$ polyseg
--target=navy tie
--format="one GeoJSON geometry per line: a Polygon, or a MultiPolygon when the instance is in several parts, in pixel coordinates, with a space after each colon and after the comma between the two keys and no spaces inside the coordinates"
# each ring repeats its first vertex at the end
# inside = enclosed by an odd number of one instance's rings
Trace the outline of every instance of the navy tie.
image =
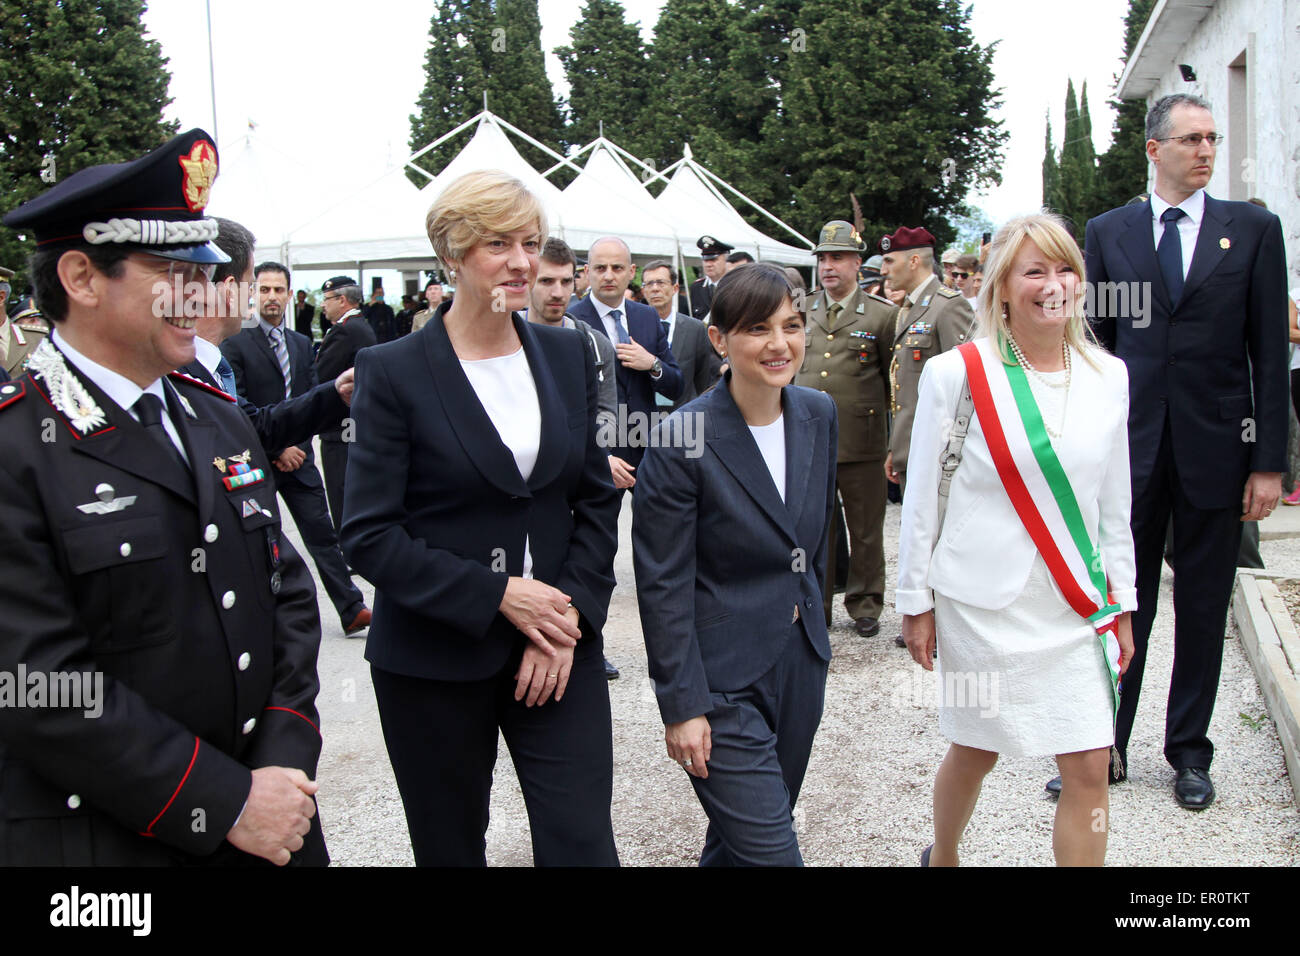
{"type": "Polygon", "coordinates": [[[236,396],[236,382],[232,368],[224,356],[221,357],[217,366],[217,372],[220,378],[223,390],[228,394],[232,396],[236,396]]]}
{"type": "Polygon", "coordinates": [[[618,344],[630,344],[632,340],[621,320],[621,312],[617,309],[613,309],[608,313],[614,323],[618,340],[618,344]]]}
{"type": "Polygon", "coordinates": [[[1171,307],[1176,307],[1180,299],[1184,283],[1184,276],[1182,256],[1182,243],[1177,222],[1187,214],[1178,207],[1172,207],[1161,213],[1161,220],[1164,224],[1164,231],[1156,250],[1160,269],[1169,295],[1171,307]]]}
{"type": "Polygon", "coordinates": [[[133,406],[139,421],[146,431],[161,448],[165,448],[172,458],[188,472],[188,465],[177,446],[166,431],[162,423],[163,403],[156,395],[144,392],[133,406]]]}

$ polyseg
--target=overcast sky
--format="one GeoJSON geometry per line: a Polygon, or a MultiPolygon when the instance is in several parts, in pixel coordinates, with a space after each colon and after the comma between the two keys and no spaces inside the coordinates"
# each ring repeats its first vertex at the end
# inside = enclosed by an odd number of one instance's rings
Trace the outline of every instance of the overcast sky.
{"type": "MultiPolygon", "coordinates": [[[[432,0],[275,0],[212,0],[212,36],[219,146],[235,146],[253,121],[263,143],[337,176],[342,189],[371,180],[408,154],[409,117],[421,86],[432,0]]],[[[1044,119],[1050,111],[1055,138],[1060,141],[1067,78],[1088,82],[1095,146],[1101,152],[1109,141],[1113,113],[1106,104],[1119,68],[1126,0],[1089,0],[1085,16],[1077,0],[974,0],[972,26],[977,43],[998,42],[994,80],[1002,89],[1003,105],[998,113],[1009,133],[1000,188],[970,199],[997,223],[1040,206],[1044,119]]],[[[205,0],[151,0],[145,16],[146,27],[170,60],[172,104],[166,113],[186,127],[213,128],[205,0]]],[[[542,42],[547,52],[565,43],[582,6],[581,0],[541,0],[542,42]]],[[[662,3],[653,0],[624,0],[625,8],[649,41],[662,3]]],[[[548,68],[557,96],[567,93],[558,59],[548,52],[548,68]]]]}

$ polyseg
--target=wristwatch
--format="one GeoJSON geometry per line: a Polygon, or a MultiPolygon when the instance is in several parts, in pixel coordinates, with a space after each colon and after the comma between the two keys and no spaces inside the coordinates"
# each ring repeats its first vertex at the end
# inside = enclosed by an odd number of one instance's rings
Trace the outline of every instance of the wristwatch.
{"type": "Polygon", "coordinates": [[[658,380],[662,375],[662,363],[660,359],[656,357],[650,369],[650,377],[654,380],[658,380]]]}

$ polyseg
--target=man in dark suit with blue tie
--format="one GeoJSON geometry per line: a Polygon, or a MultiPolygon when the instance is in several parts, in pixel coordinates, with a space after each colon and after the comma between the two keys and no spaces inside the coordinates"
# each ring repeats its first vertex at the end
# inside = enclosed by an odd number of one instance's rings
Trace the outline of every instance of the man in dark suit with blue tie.
{"type": "MultiPolygon", "coordinates": [[[[656,409],[655,392],[675,400],[683,390],[682,376],[657,313],[652,307],[623,298],[633,275],[630,250],[624,241],[614,236],[596,240],[589,251],[588,272],[591,281],[590,294],[569,310],[569,314],[586,322],[594,329],[605,334],[614,344],[619,363],[616,373],[620,425],[627,421],[629,434],[634,431],[632,415],[639,412],[648,418],[656,409]]],[[[617,488],[631,488],[635,483],[634,472],[644,452],[644,441],[628,442],[621,426],[616,446],[608,448],[613,479],[617,488]]],[[[649,434],[647,425],[641,434],[649,434]]]]}
{"type": "MultiPolygon", "coordinates": [[[[222,343],[221,352],[231,366],[239,393],[255,405],[268,405],[304,394],[317,386],[311,343],[306,336],[286,328],[284,320],[289,303],[290,277],[288,268],[276,262],[263,262],[254,269],[254,291],[259,318],[258,327],[247,328],[222,343]]],[[[370,615],[360,591],[350,578],[328,510],[323,484],[309,444],[267,450],[275,469],[276,487],[293,516],[347,635],[355,634],[368,626],[370,615]]]]}
{"type": "Polygon", "coordinates": [[[1288,416],[1286,276],[1281,226],[1276,216],[1249,203],[1216,200],[1205,193],[1220,140],[1207,102],[1195,96],[1177,94],[1160,99],[1148,113],[1146,152],[1155,167],[1155,186],[1149,202],[1115,209],[1087,223],[1086,266],[1093,326],[1102,343],[1127,363],[1130,383],[1129,438],[1133,496],[1131,509],[1140,605],[1132,620],[1136,653],[1123,682],[1116,731],[1117,762],[1111,780],[1121,780],[1156,608],[1166,527],[1171,515],[1176,553],[1174,666],[1168,701],[1164,754],[1177,773],[1174,796],[1182,807],[1199,811],[1216,796],[1208,772],[1214,749],[1207,735],[1220,676],[1225,626],[1243,521],[1263,519],[1277,504],[1286,463],[1288,416]]]}

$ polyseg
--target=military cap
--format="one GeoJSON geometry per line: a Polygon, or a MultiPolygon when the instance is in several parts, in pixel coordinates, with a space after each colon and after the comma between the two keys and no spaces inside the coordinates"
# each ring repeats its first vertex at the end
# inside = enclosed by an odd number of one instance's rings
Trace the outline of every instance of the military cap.
{"type": "Polygon", "coordinates": [[[956,262],[962,253],[954,246],[949,246],[944,252],[941,257],[941,263],[945,265],[956,262]]]}
{"type": "Polygon", "coordinates": [[[926,247],[934,248],[935,238],[923,227],[910,228],[901,226],[895,233],[882,237],[879,242],[880,251],[884,253],[897,252],[926,247]]]}
{"type": "Polygon", "coordinates": [[[4,267],[0,267],[0,282],[6,282],[12,279],[15,274],[13,270],[4,267]]]}
{"type": "Polygon", "coordinates": [[[879,253],[868,258],[864,265],[864,269],[880,273],[883,266],[883,257],[879,253]]]}
{"type": "Polygon", "coordinates": [[[350,277],[346,276],[335,276],[325,281],[322,287],[322,292],[326,293],[348,286],[358,286],[357,281],[350,277]]]}
{"type": "Polygon", "coordinates": [[[696,246],[701,250],[701,259],[711,260],[732,251],[735,247],[708,235],[703,235],[697,239],[696,246]]]}
{"type": "Polygon", "coordinates": [[[129,162],[95,166],[79,171],[41,195],[12,211],[2,220],[9,228],[33,231],[39,251],[83,244],[119,246],[165,258],[202,263],[227,263],[231,259],[212,242],[219,232],[216,220],[203,216],[219,168],[216,145],[204,130],[193,128],[139,159],[129,162]]]}
{"type": "Polygon", "coordinates": [[[820,232],[818,244],[814,249],[814,253],[830,252],[851,252],[861,254],[865,249],[865,245],[860,235],[851,223],[841,220],[834,220],[827,223],[820,232]]]}

